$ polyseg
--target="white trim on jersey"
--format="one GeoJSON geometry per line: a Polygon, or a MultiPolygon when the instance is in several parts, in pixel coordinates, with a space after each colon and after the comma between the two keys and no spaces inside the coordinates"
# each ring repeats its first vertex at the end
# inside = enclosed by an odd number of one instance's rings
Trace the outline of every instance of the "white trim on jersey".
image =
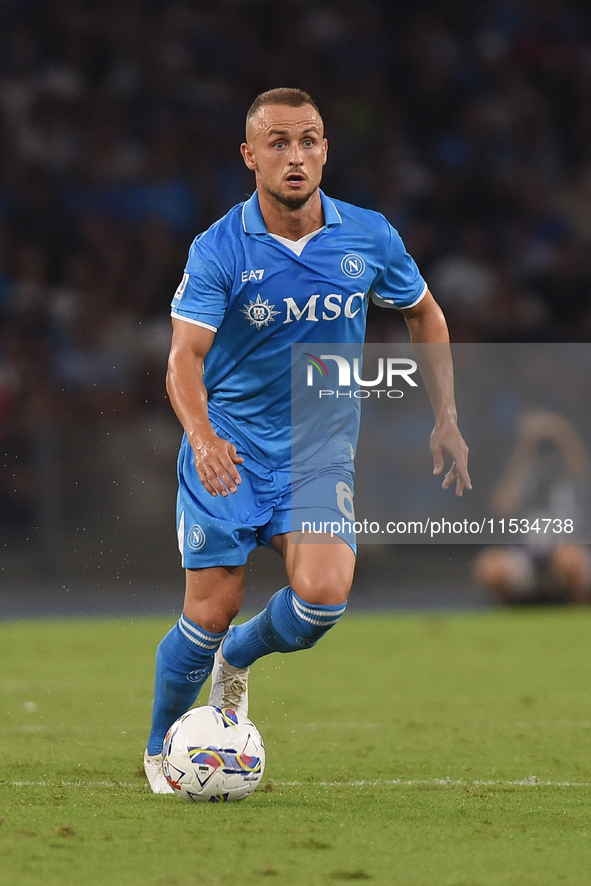
{"type": "Polygon", "coordinates": [[[191,324],[199,326],[205,328],[214,332],[217,332],[217,327],[207,323],[200,321],[188,318],[173,311],[171,311],[171,316],[177,319],[179,319],[191,324]]]}
{"type": "Polygon", "coordinates": [[[184,554],[184,545],[185,523],[185,512],[184,509],[181,513],[177,533],[178,545],[181,556],[181,558],[184,554]]]}
{"type": "Polygon", "coordinates": [[[372,301],[378,306],[386,308],[395,308],[403,311],[411,308],[417,305],[425,296],[428,290],[428,285],[426,282],[420,296],[411,304],[400,307],[395,304],[392,299],[386,299],[382,297],[373,289],[370,294],[372,301]]]}
{"type": "Polygon", "coordinates": [[[319,233],[324,230],[325,226],[324,226],[304,236],[298,240],[294,241],[276,234],[270,233],[273,238],[287,247],[299,257],[307,243],[319,233]]]}

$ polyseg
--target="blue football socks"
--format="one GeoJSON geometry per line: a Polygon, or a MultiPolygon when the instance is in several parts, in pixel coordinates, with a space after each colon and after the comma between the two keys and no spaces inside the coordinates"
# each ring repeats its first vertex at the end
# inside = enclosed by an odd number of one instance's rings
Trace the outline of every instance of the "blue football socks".
{"type": "Polygon", "coordinates": [[[226,631],[218,634],[209,632],[190,620],[183,614],[177,623],[163,639],[158,647],[156,658],[156,673],[152,728],[147,747],[148,754],[153,755],[161,753],[165,735],[172,723],[194,704],[205,681],[212,670],[215,653],[226,634],[226,631]]]}
{"type": "Polygon", "coordinates": [[[347,604],[333,605],[312,604],[304,601],[288,586],[272,596],[264,610],[246,623],[233,627],[224,643],[223,652],[224,657],[233,667],[244,668],[250,665],[259,658],[272,652],[286,653],[314,646],[318,641],[338,620],[344,612],[347,604]]]}

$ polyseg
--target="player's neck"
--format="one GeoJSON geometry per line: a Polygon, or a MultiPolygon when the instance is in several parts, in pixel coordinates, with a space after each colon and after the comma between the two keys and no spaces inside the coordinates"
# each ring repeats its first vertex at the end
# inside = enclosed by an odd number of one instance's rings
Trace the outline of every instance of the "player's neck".
{"type": "Polygon", "coordinates": [[[288,207],[263,191],[259,191],[259,203],[262,215],[268,232],[290,240],[296,241],[317,230],[324,225],[324,215],[320,195],[317,190],[304,205],[296,209],[288,207]]]}

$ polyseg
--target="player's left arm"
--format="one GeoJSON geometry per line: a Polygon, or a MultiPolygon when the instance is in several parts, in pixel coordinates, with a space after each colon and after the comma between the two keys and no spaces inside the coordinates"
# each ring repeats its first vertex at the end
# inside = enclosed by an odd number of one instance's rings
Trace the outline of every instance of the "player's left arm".
{"type": "Polygon", "coordinates": [[[453,365],[447,324],[442,311],[429,290],[414,307],[402,310],[421,372],[433,407],[435,422],[430,441],[434,464],[434,474],[439,475],[444,469],[444,457],[447,452],[453,459],[451,467],[444,477],[442,488],[447,489],[456,480],[455,493],[460,497],[465,489],[472,489],[468,468],[468,448],[458,428],[454,389],[453,365]]]}

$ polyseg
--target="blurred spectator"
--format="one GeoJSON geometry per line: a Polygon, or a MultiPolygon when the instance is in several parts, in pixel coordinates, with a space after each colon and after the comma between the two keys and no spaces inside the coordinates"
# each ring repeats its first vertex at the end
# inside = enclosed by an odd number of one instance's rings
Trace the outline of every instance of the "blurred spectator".
{"type": "MultiPolygon", "coordinates": [[[[35,412],[41,400],[62,428],[112,419],[123,423],[168,409],[163,388],[165,348],[152,344],[164,340],[170,302],[192,238],[250,192],[253,183],[238,153],[247,107],[258,92],[282,84],[308,89],[323,109],[332,153],[325,184],[329,194],[380,210],[397,226],[437,297],[445,304],[455,341],[586,341],[591,333],[591,225],[591,13],[583,0],[458,2],[447,6],[428,0],[402,6],[385,0],[222,0],[214,5],[201,0],[8,0],[3,4],[0,37],[0,371],[1,519],[12,512],[30,513],[26,489],[34,490],[35,412]]],[[[405,335],[394,313],[370,309],[367,340],[382,341],[405,335]]]]}
{"type": "Polygon", "coordinates": [[[504,603],[551,602],[589,603],[591,595],[591,557],[588,546],[578,541],[588,533],[591,484],[591,458],[580,436],[572,424],[562,416],[546,412],[529,412],[519,420],[514,450],[504,473],[494,491],[491,504],[493,515],[507,519],[524,518],[533,528],[527,533],[520,533],[521,543],[501,548],[494,547],[483,550],[474,561],[475,579],[504,603]],[[557,520],[563,522],[567,517],[573,522],[573,531],[562,535],[569,543],[553,544],[550,539],[557,520]]]}

